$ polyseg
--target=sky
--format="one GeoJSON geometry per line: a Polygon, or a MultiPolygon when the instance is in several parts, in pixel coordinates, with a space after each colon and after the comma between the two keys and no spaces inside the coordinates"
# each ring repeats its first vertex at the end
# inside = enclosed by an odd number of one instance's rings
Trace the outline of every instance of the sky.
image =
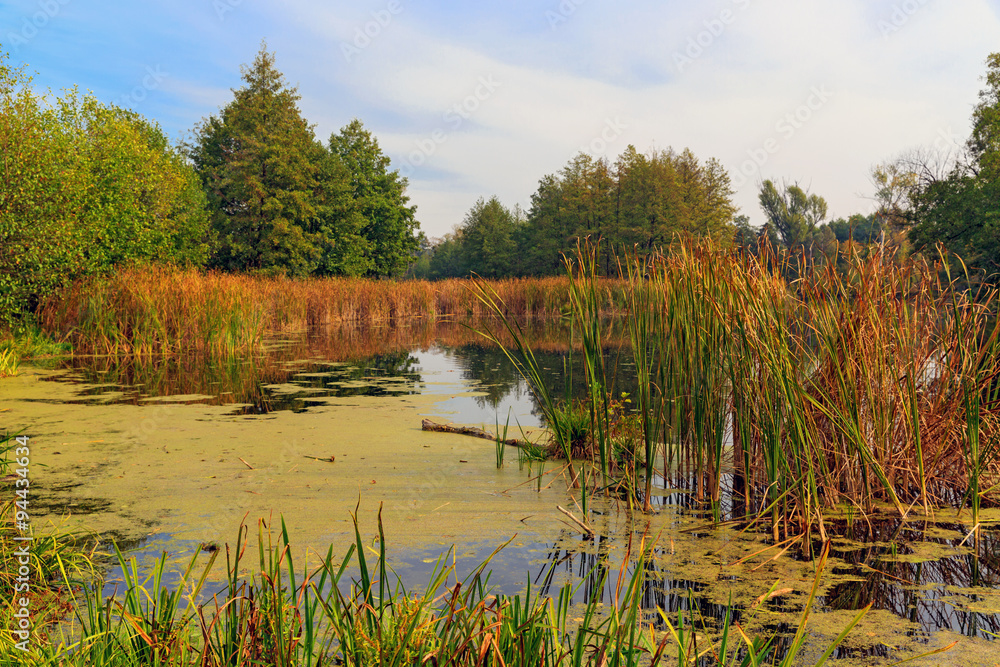
{"type": "Polygon", "coordinates": [[[174,0],[170,2],[109,2],[98,0],[4,0],[0,6],[0,48],[14,65],[25,64],[39,90],[76,87],[155,120],[175,140],[185,139],[200,120],[219,111],[242,84],[240,66],[251,62],[264,39],[289,83],[298,87],[301,110],[323,141],[356,117],[362,120],[409,183],[408,191],[424,233],[435,239],[454,229],[479,197],[498,196],[506,205],[527,208],[541,177],[558,171],[581,151],[613,161],[630,143],[640,151],[690,148],[699,159],[716,158],[731,174],[737,207],[757,226],[764,221],[756,197],[763,179],[799,184],[828,201],[831,219],[873,211],[871,167],[915,148],[952,151],[966,140],[989,54],[1000,50],[1000,0],[708,0],[508,0],[504,2],[441,0],[283,0],[174,0]]]}

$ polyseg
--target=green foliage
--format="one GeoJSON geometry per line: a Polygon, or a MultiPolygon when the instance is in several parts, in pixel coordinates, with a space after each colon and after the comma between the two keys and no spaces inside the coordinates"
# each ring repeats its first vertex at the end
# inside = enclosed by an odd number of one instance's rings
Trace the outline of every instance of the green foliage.
{"type": "MultiPolygon", "coordinates": [[[[107,667],[225,665],[300,667],[339,664],[351,667],[424,665],[428,664],[473,667],[488,665],[537,665],[543,667],[604,667],[799,664],[809,635],[807,624],[825,566],[826,554],[818,560],[812,592],[787,647],[776,636],[749,636],[743,628],[767,613],[763,605],[777,585],[742,614],[742,626],[729,605],[718,629],[710,629],[692,599],[673,613],[653,604],[657,573],[656,544],[645,540],[628,544],[618,568],[604,561],[582,576],[580,585],[559,585],[550,597],[528,588],[522,595],[497,594],[491,584],[491,562],[503,545],[460,580],[453,548],[433,565],[425,589],[410,593],[388,567],[386,542],[380,514],[377,551],[367,548],[354,515],[355,541],[340,559],[329,549],[316,569],[295,566],[286,525],[258,527],[257,566],[246,558],[248,529],[241,525],[234,548],[226,547],[226,588],[206,602],[200,599],[217,553],[204,564],[200,577],[195,573],[198,551],[172,584],[165,578],[168,555],[164,554],[146,577],[119,553],[125,586],[114,595],[106,595],[102,586],[87,586],[76,605],[76,623],[54,641],[34,641],[28,654],[15,651],[7,641],[0,645],[0,664],[107,667]],[[610,585],[616,593],[611,603],[600,595],[588,595],[584,605],[573,604],[585,581],[601,590],[610,585]],[[651,623],[657,616],[666,632],[654,630],[651,623]]],[[[867,612],[868,606],[856,614],[813,665],[821,666],[867,612]]]]}
{"type": "Polygon", "coordinates": [[[524,222],[517,207],[513,211],[505,207],[495,195],[487,201],[481,197],[466,215],[461,228],[438,245],[430,260],[429,275],[434,278],[474,274],[486,278],[496,278],[510,275],[517,262],[517,235],[524,222]]]}
{"type": "Polygon", "coordinates": [[[679,153],[670,149],[643,155],[630,145],[613,165],[581,153],[558,174],[544,177],[532,199],[524,256],[524,273],[534,275],[553,273],[562,267],[559,256],[572,254],[578,240],[588,236],[603,243],[604,252],[599,261],[602,272],[607,275],[614,272],[613,248],[636,247],[647,253],[660,246],[671,244],[677,235],[727,238],[731,235],[736,209],[731,200],[732,192],[729,176],[715,159],[701,163],[689,149],[679,153]]]}
{"type": "Polygon", "coordinates": [[[767,180],[762,184],[759,200],[770,226],[774,228],[785,247],[791,250],[803,248],[812,240],[818,228],[827,215],[827,203],[822,197],[808,193],[796,184],[784,186],[781,192],[772,180],[767,180]]]}
{"type": "Polygon", "coordinates": [[[212,210],[212,224],[220,240],[210,263],[217,268],[297,275],[312,273],[320,259],[319,213],[313,191],[320,180],[323,151],[296,105],[299,98],[294,88],[289,88],[275,66],[274,56],[262,47],[252,66],[243,68],[244,87],[234,92],[234,100],[221,111],[219,117],[210,117],[196,128],[197,142],[190,149],[190,154],[208,195],[212,210]]]}
{"type": "Polygon", "coordinates": [[[100,104],[94,97],[69,90],[60,97],[39,97],[23,68],[11,68],[0,54],[0,255],[0,324],[9,325],[33,310],[41,299],[80,276],[103,273],[123,263],[135,261],[161,261],[197,265],[205,262],[209,242],[204,198],[195,176],[180,154],[171,147],[160,128],[132,112],[100,104]]]}
{"type": "Polygon", "coordinates": [[[543,176],[532,198],[528,217],[522,221],[519,209],[509,210],[494,197],[487,201],[480,199],[467,215],[462,226],[435,246],[429,276],[433,278],[464,276],[471,272],[486,276],[557,275],[564,269],[563,256],[572,256],[579,241],[588,237],[602,244],[603,254],[597,259],[602,275],[615,274],[614,248],[635,247],[647,255],[660,246],[671,244],[677,236],[713,237],[728,240],[732,237],[735,211],[729,175],[714,158],[702,163],[688,149],[680,153],[668,150],[643,155],[630,145],[614,164],[580,152],[559,173],[543,176]]]}
{"type": "Polygon", "coordinates": [[[355,119],[330,138],[330,153],[338,158],[349,174],[350,189],[361,225],[359,232],[366,244],[363,251],[365,273],[370,276],[399,276],[412,261],[419,247],[420,237],[415,216],[415,207],[407,205],[409,200],[405,193],[408,181],[396,171],[389,171],[390,160],[381,150],[376,139],[363,125],[360,120],[355,119]]]}
{"type": "Polygon", "coordinates": [[[829,227],[835,236],[838,242],[852,241],[863,244],[869,244],[877,242],[882,233],[883,226],[875,215],[864,216],[860,214],[853,214],[848,219],[840,218],[829,223],[829,227]]]}
{"type": "Polygon", "coordinates": [[[14,349],[0,349],[0,378],[17,375],[19,368],[19,359],[14,349]]]}
{"type": "Polygon", "coordinates": [[[252,65],[242,67],[244,86],[234,92],[234,101],[196,127],[196,139],[187,149],[204,186],[212,211],[212,224],[219,241],[210,265],[224,270],[295,276],[309,275],[384,276],[401,274],[419,247],[414,207],[406,206],[406,180],[388,170],[389,160],[381,151],[375,138],[356,120],[331,137],[329,148],[324,147],[298,109],[299,95],[276,67],[275,57],[263,44],[252,65]]]}
{"type": "Polygon", "coordinates": [[[938,243],[964,260],[965,267],[955,266],[956,272],[961,272],[967,267],[972,274],[983,274],[996,282],[1000,260],[1000,52],[988,56],[984,88],[972,116],[972,133],[966,145],[966,154],[960,157],[944,177],[926,179],[912,190],[912,210],[909,215],[913,222],[909,235],[917,251],[932,251],[938,243]]]}

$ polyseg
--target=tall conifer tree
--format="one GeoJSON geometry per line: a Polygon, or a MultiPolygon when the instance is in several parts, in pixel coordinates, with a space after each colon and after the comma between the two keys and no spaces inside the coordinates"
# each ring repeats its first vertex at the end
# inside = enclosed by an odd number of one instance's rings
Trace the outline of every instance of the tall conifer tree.
{"type": "Polygon", "coordinates": [[[324,151],[297,107],[299,97],[294,87],[289,87],[275,65],[274,55],[263,44],[253,63],[242,68],[244,87],[234,91],[234,100],[221,110],[220,115],[208,118],[196,128],[196,143],[189,152],[201,177],[213,209],[213,225],[218,235],[219,244],[211,263],[222,269],[303,275],[316,269],[322,257],[321,213],[315,195],[323,175],[324,151]]]}

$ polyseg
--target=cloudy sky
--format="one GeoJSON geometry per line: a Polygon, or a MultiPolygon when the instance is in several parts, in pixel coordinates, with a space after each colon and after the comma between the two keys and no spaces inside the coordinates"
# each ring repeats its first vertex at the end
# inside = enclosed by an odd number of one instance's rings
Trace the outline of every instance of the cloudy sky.
{"type": "Polygon", "coordinates": [[[965,140],[989,53],[1000,50],[1000,0],[691,0],[507,0],[501,3],[448,0],[284,0],[173,0],[169,2],[103,2],[99,0],[5,0],[0,7],[0,43],[14,64],[26,63],[39,87],[57,90],[74,85],[157,120],[172,137],[181,138],[201,119],[225,105],[240,82],[240,65],[251,61],[264,38],[289,81],[300,89],[302,111],[324,140],[355,117],[362,119],[410,182],[410,194],[425,232],[434,238],[452,229],[478,197],[496,194],[507,204],[528,207],[538,181],[582,150],[613,159],[630,143],[641,150],[690,147],[700,159],[717,158],[732,174],[738,207],[757,225],[762,222],[755,194],[762,178],[796,181],[828,199],[832,218],[871,210],[870,166],[916,146],[946,150],[965,140]]]}

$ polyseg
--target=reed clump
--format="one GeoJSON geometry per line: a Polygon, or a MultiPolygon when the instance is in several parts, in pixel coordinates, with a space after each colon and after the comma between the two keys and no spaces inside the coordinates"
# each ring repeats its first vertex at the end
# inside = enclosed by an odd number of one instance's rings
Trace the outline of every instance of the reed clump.
{"type": "MultiPolygon", "coordinates": [[[[623,478],[646,510],[652,509],[653,483],[686,489],[721,521],[723,495],[732,499],[732,519],[765,520],[776,540],[802,534],[806,546],[812,533],[828,537],[824,517],[850,509],[871,512],[884,506],[903,516],[916,509],[930,515],[937,507],[969,507],[977,529],[981,504],[999,501],[1000,367],[996,288],[970,293],[947,273],[948,259],[897,261],[880,253],[845,252],[836,263],[817,263],[764,250],[758,255],[723,248],[707,240],[677,243],[670,254],[620,257],[621,277],[628,285],[624,316],[632,350],[638,391],[635,404],[642,445],[640,474],[615,475],[609,386],[601,358],[601,306],[595,292],[597,247],[585,242],[567,263],[577,347],[582,349],[588,376],[593,455],[569,465],[593,466],[601,472],[600,489],[619,488],[623,478]]],[[[531,347],[522,339],[512,354],[521,369],[530,369],[522,354],[531,347]]],[[[503,305],[482,287],[479,295],[502,318],[503,305]]],[[[538,376],[529,372],[524,375],[539,394],[538,376]]],[[[560,422],[548,419],[559,438],[560,422]]]]}
{"type": "MultiPolygon", "coordinates": [[[[385,327],[419,319],[473,321],[493,315],[473,294],[470,281],[462,280],[397,282],[361,279],[289,279],[213,273],[145,266],[121,270],[115,274],[79,281],[41,305],[37,318],[46,332],[71,343],[75,351],[82,354],[142,355],[202,352],[215,355],[234,354],[259,348],[265,336],[272,332],[323,327],[385,327]]],[[[489,282],[505,305],[505,314],[524,320],[558,318],[569,309],[571,281],[563,278],[497,280],[489,282]]],[[[601,283],[601,308],[614,313],[624,302],[624,282],[611,280],[601,283]]]]}

